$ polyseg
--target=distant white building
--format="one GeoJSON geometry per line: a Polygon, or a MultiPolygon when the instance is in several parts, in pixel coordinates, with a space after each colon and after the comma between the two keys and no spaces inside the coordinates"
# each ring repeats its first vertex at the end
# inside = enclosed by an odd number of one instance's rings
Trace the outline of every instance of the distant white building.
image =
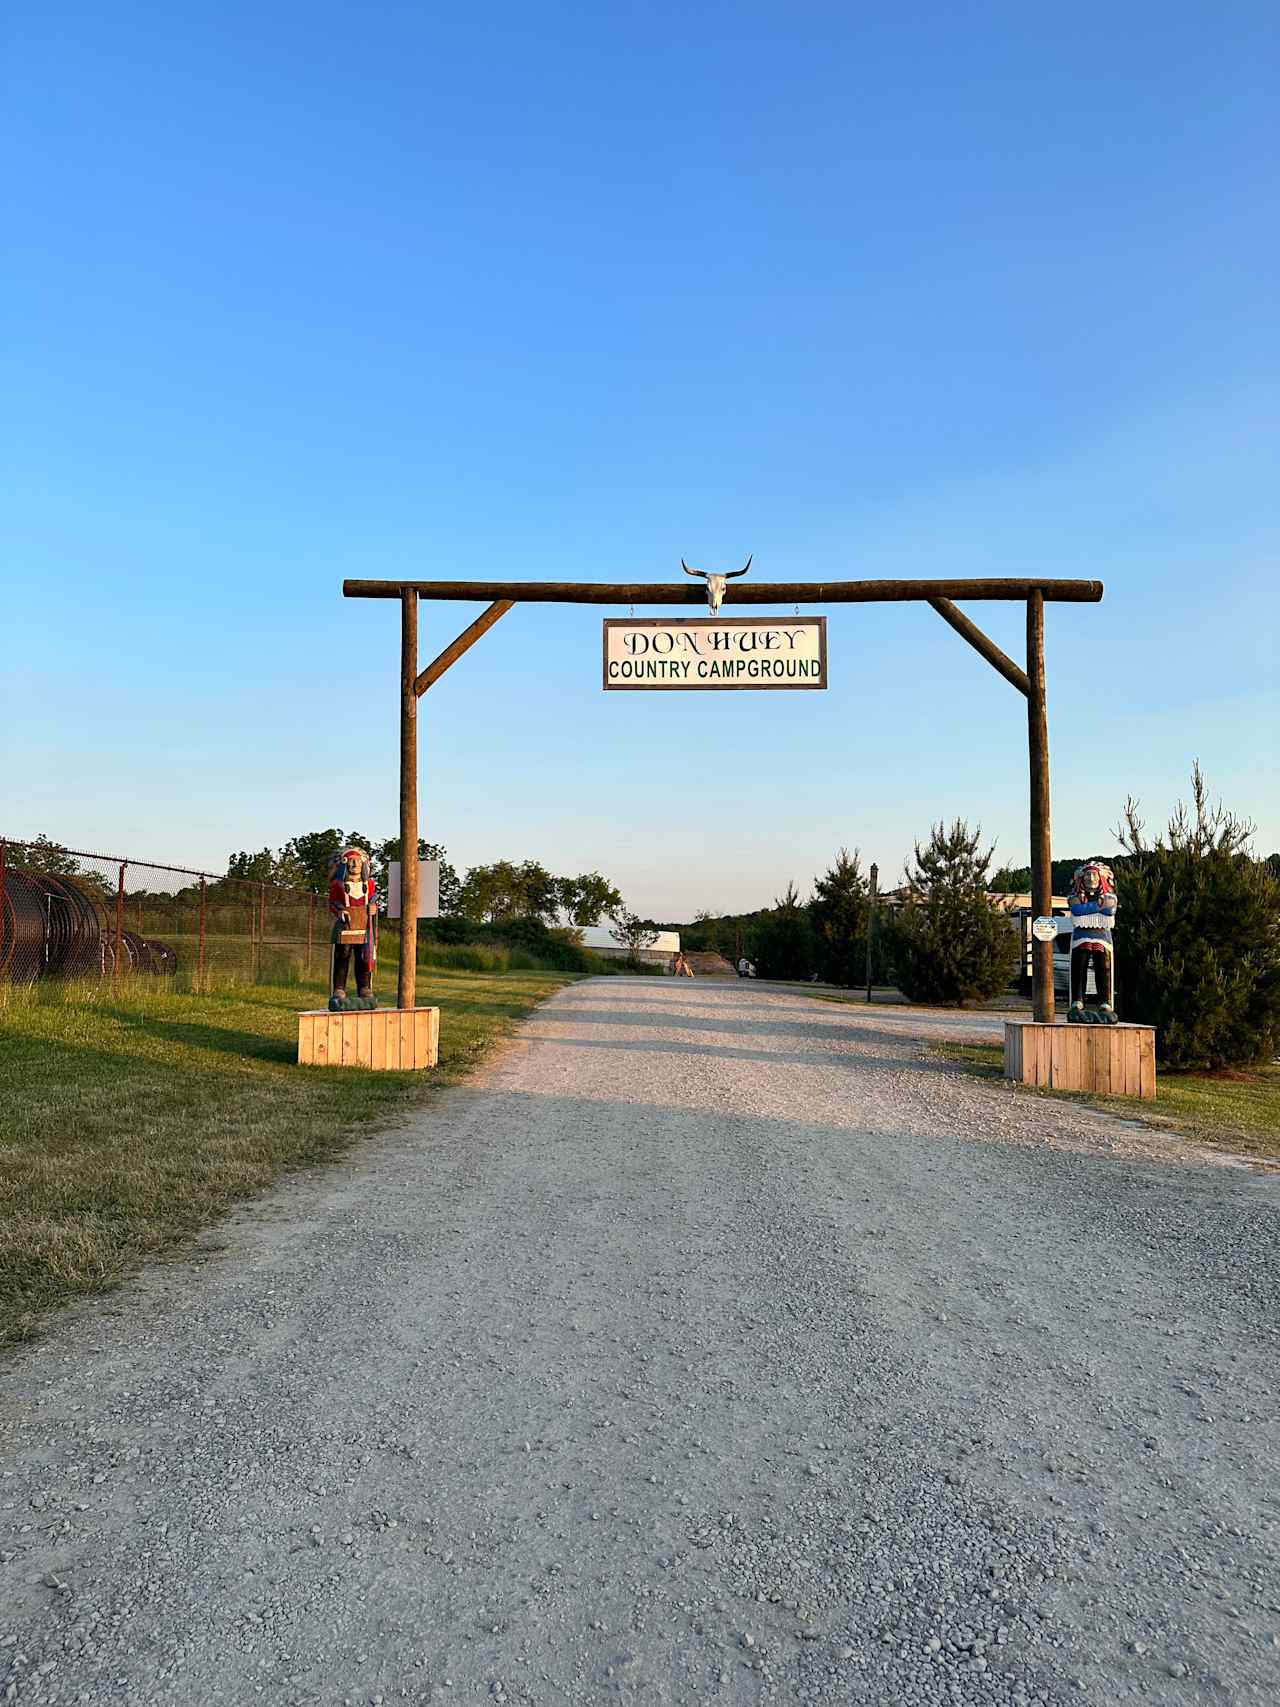
{"type": "MultiPolygon", "coordinates": [[[[677,931],[660,931],[651,947],[638,951],[637,958],[663,970],[667,969],[672,958],[680,950],[680,937],[677,931]]],[[[627,948],[615,940],[608,926],[581,927],[583,946],[605,957],[625,958],[628,953],[627,948]]]]}

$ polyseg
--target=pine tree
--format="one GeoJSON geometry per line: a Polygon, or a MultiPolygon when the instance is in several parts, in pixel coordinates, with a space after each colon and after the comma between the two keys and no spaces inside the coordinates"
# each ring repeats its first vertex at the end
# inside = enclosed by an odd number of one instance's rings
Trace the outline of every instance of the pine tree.
{"type": "Polygon", "coordinates": [[[851,987],[864,981],[866,966],[866,935],[869,910],[869,885],[860,868],[859,850],[855,849],[852,855],[842,846],[833,865],[824,876],[815,880],[815,892],[810,911],[816,943],[817,969],[821,977],[834,984],[851,987]]]}
{"type": "Polygon", "coordinates": [[[981,826],[973,831],[958,818],[949,829],[936,824],[926,847],[914,846],[915,868],[904,875],[909,897],[893,926],[892,947],[899,987],[909,1000],[949,1005],[989,999],[1005,988],[1015,972],[1020,952],[1017,934],[987,900],[987,871],[994,849],[980,850],[981,826]]]}
{"type": "Polygon", "coordinates": [[[815,970],[815,943],[807,905],[801,901],[792,882],[782,897],[776,899],[772,910],[762,915],[756,939],[756,965],[761,977],[784,980],[807,980],[815,970]]]}
{"type": "Polygon", "coordinates": [[[1271,1059],[1280,1047],[1280,882],[1248,850],[1254,826],[1210,802],[1198,761],[1192,769],[1192,811],[1179,803],[1164,836],[1148,846],[1135,800],[1127,800],[1119,836],[1128,853],[1116,866],[1119,907],[1115,936],[1118,1008],[1123,1018],[1156,1026],[1156,1052],[1165,1066],[1187,1068],[1244,1065],[1271,1059]]]}

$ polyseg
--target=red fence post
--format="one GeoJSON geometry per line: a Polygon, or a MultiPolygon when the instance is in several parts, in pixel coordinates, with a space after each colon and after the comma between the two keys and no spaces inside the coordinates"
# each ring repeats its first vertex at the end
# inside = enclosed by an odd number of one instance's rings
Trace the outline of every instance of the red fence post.
{"type": "Polygon", "coordinates": [[[123,946],[124,908],[126,862],[121,862],[119,869],[116,903],[115,950],[114,978],[118,980],[120,976],[123,946]]]}
{"type": "Polygon", "coordinates": [[[197,991],[203,991],[206,938],[206,879],[202,876],[200,882],[199,930],[198,946],[197,991]]]}

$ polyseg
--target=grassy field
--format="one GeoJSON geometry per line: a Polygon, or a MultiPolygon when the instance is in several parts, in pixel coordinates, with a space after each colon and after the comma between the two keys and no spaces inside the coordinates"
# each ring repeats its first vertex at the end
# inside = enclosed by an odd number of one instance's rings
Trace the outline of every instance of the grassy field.
{"type": "Polygon", "coordinates": [[[236,1201],[262,1191],[284,1171],[334,1156],[372,1123],[391,1121],[438,1085],[463,1077],[496,1039],[569,978],[553,972],[425,969],[419,973],[418,1001],[443,1007],[440,1067],[429,1075],[296,1067],[297,1011],[326,1005],[327,983],[283,987],[243,985],[209,995],[182,994],[160,981],[135,982],[113,995],[109,985],[57,986],[0,992],[0,1345],[35,1335],[48,1309],[70,1297],[110,1288],[145,1256],[181,1246],[236,1201]]]}
{"type": "MultiPolygon", "coordinates": [[[[1030,1094],[1079,1100],[1163,1128],[1171,1128],[1197,1143],[1262,1160],[1280,1160],[1280,1065],[1206,1073],[1157,1073],[1156,1103],[1023,1086],[1030,1094]]],[[[935,1045],[931,1052],[963,1063],[978,1075],[996,1078],[1003,1076],[1003,1052],[1000,1045],[947,1044],[935,1045]]]]}

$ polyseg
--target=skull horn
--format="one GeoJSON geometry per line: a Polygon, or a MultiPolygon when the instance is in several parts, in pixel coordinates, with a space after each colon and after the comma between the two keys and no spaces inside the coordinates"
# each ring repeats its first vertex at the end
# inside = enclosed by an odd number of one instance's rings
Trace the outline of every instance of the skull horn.
{"type": "Polygon", "coordinates": [[[706,572],[690,568],[681,558],[682,567],[687,574],[694,576],[699,576],[705,578],[706,572]]]}
{"type": "Polygon", "coordinates": [[[749,569],[753,558],[753,554],[748,558],[747,562],[741,570],[731,572],[727,572],[725,578],[736,578],[746,574],[749,569]]]}

